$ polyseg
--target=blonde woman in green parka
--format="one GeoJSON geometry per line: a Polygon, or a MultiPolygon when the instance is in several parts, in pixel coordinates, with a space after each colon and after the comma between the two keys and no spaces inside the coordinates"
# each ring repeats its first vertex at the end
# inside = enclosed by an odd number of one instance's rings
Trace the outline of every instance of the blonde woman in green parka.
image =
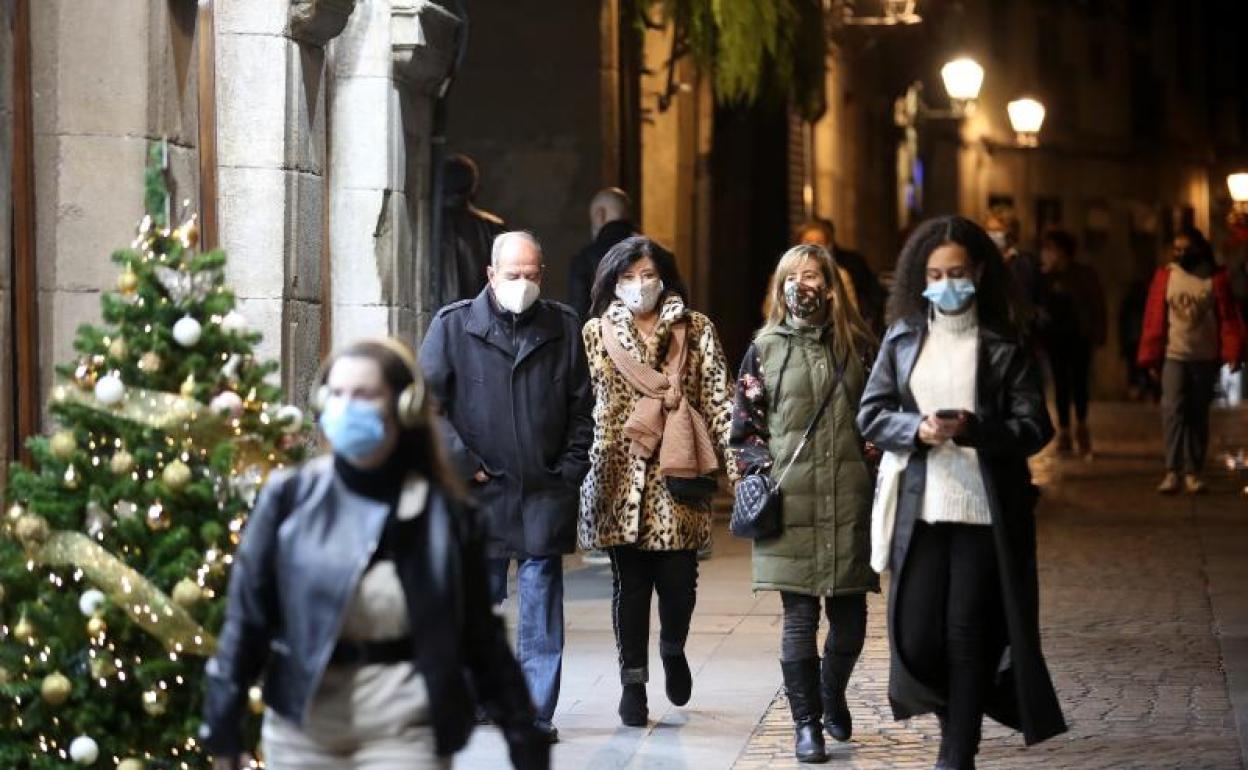
{"type": "Polygon", "coordinates": [[[783,531],[777,536],[753,543],[753,589],[780,591],[784,612],[780,662],[795,727],[797,760],[809,763],[828,761],[822,723],[839,742],[849,740],[853,726],[845,696],[847,682],[863,646],[866,623],[866,592],[879,590],[878,576],[869,565],[870,515],[874,481],[854,419],[877,342],[853,305],[829,253],[817,245],[799,245],[784,253],[769,283],[766,323],[746,353],[737,382],[731,440],[741,474],[767,473],[781,480],[783,531]],[[822,605],[830,623],[821,665],[816,640],[822,605]],[[808,443],[793,459],[811,421],[815,424],[808,443]],[[830,390],[832,395],[825,410],[819,411],[830,390]]]}

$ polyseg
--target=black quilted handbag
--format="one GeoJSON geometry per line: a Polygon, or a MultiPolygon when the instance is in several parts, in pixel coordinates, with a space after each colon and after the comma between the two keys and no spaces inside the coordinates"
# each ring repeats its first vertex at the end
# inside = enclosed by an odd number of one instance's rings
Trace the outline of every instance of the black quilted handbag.
{"type": "Polygon", "coordinates": [[[730,530],[734,536],[754,540],[762,540],[780,535],[783,527],[781,484],[807,444],[816,426],[829,404],[843,376],[845,365],[840,363],[836,369],[831,386],[780,476],[775,479],[765,472],[748,475],[736,484],[734,504],[730,521],[730,530]]]}

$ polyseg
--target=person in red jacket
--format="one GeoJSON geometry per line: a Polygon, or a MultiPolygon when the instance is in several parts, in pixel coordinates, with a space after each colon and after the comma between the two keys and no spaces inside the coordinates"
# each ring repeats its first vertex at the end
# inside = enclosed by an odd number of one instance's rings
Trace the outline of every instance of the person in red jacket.
{"type": "Polygon", "coordinates": [[[1157,491],[1165,495],[1179,492],[1181,474],[1184,488],[1190,493],[1201,493],[1206,488],[1200,478],[1209,440],[1209,412],[1220,367],[1223,363],[1238,371],[1243,356],[1244,328],[1232,298],[1228,272],[1215,263],[1212,248],[1199,229],[1188,227],[1181,229],[1173,242],[1174,261],[1156,271],[1149,293],[1138,355],[1138,365],[1160,378],[1167,472],[1157,491]]]}

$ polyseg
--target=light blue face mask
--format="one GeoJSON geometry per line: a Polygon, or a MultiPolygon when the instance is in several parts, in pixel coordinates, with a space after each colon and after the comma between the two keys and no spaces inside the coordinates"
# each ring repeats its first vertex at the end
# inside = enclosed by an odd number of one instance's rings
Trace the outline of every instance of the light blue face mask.
{"type": "Polygon", "coordinates": [[[975,294],[975,287],[973,282],[966,278],[947,278],[927,285],[922,295],[944,313],[955,313],[965,308],[975,294]]]}
{"type": "Polygon", "coordinates": [[[386,439],[386,426],[380,409],[374,405],[363,401],[339,397],[328,398],[318,423],[336,453],[348,460],[357,461],[370,456],[380,448],[386,439]]]}

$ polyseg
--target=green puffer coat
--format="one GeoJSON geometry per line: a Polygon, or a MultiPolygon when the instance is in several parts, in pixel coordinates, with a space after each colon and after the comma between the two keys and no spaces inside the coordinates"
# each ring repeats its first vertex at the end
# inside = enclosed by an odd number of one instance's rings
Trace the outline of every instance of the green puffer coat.
{"type": "MultiPolygon", "coordinates": [[[[755,590],[780,590],[815,596],[845,595],[879,590],[879,576],[869,567],[870,527],[873,480],[862,456],[862,442],[855,420],[867,373],[863,363],[851,354],[842,381],[808,443],[781,484],[784,528],[778,537],[756,542],[753,547],[753,586],[755,590]]],[[[743,462],[758,467],[771,461],[771,474],[780,476],[834,379],[836,363],[824,329],[783,326],[760,333],[747,356],[738,385],[733,437],[743,462]],[[756,427],[750,430],[750,415],[756,427]]]]}

